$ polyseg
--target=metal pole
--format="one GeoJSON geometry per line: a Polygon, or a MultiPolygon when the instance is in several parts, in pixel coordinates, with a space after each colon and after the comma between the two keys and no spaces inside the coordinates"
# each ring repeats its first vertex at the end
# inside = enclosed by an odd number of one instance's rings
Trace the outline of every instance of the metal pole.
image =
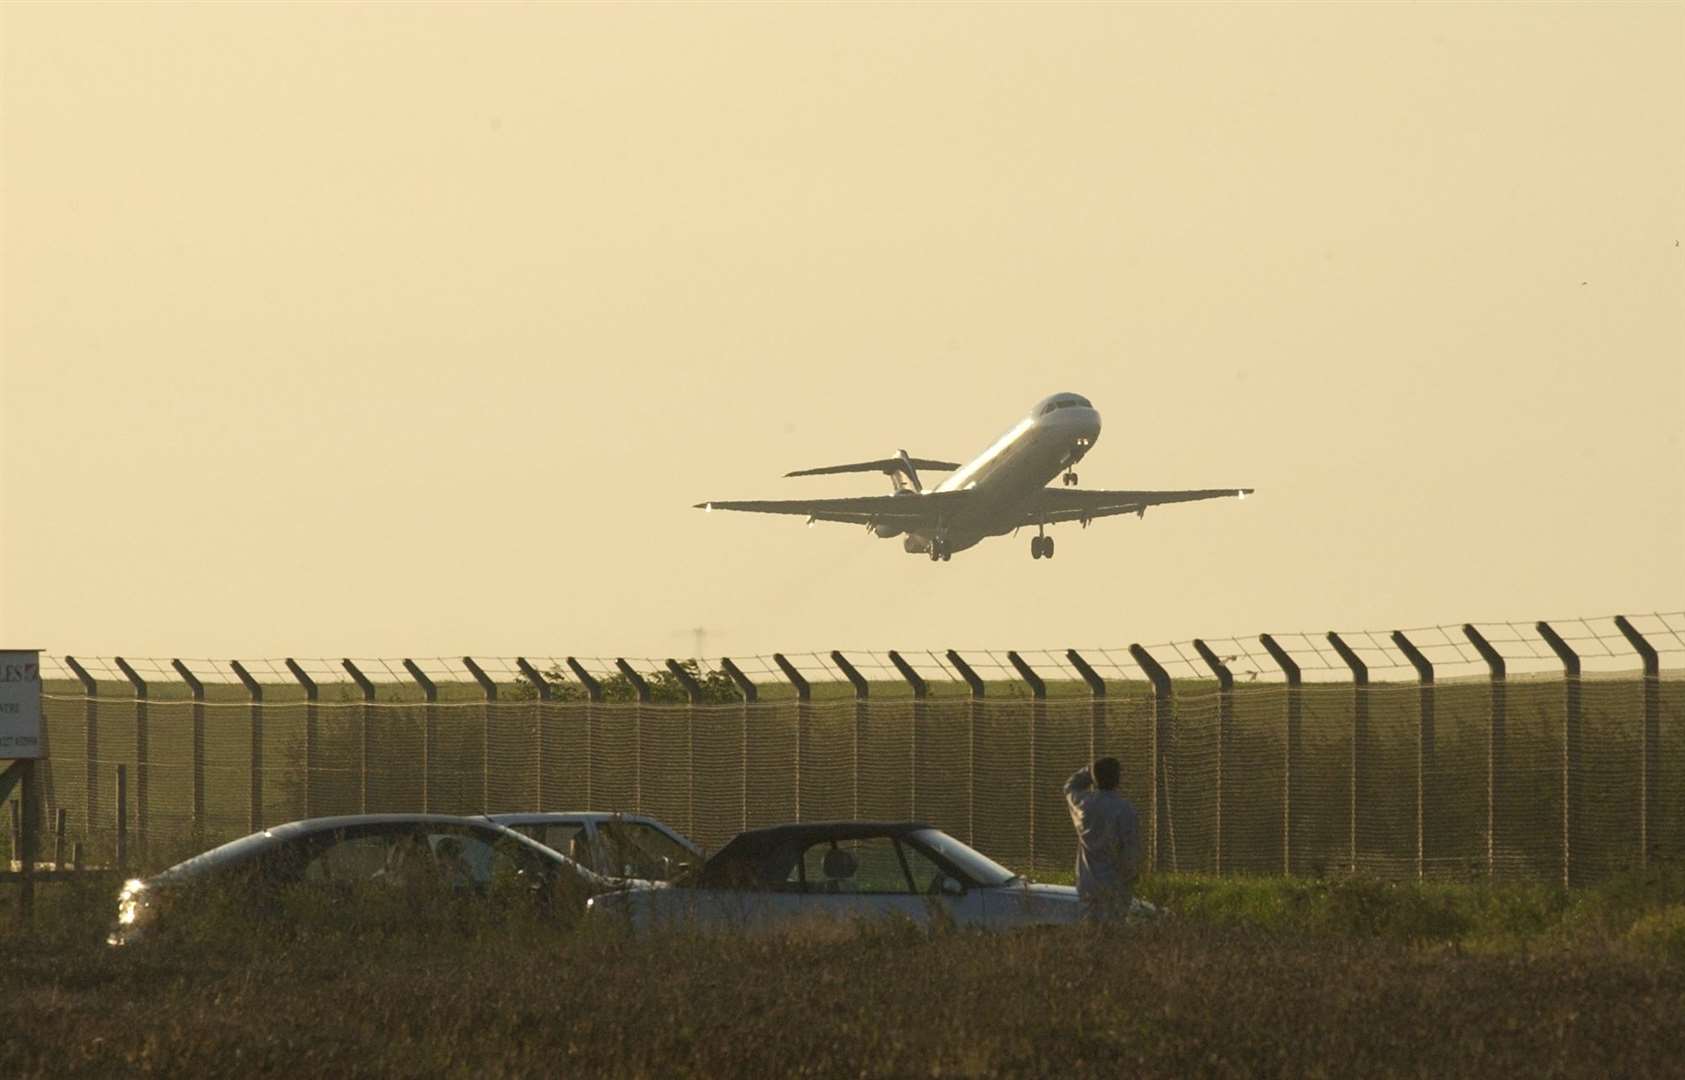
{"type": "Polygon", "coordinates": [[[180,658],[172,659],[172,667],[188,686],[193,697],[192,716],[192,827],[195,845],[202,845],[206,828],[205,747],[205,687],[180,658]]]}
{"type": "Polygon", "coordinates": [[[1366,664],[1335,631],[1329,631],[1326,638],[1353,674],[1354,707],[1349,766],[1349,794],[1348,817],[1349,841],[1349,868],[1355,873],[1359,860],[1359,816],[1363,801],[1363,766],[1368,747],[1369,717],[1368,670],[1366,664]]]}
{"type": "Polygon", "coordinates": [[[306,693],[305,761],[305,775],[303,789],[303,817],[309,818],[314,816],[318,801],[314,796],[319,750],[319,686],[291,657],[285,659],[285,665],[306,693]]]}
{"type": "Polygon", "coordinates": [[[249,822],[251,832],[256,833],[264,829],[263,792],[264,767],[263,744],[263,688],[248,672],[238,660],[230,661],[230,667],[245,686],[250,696],[249,801],[249,822]]]}
{"type": "Polygon", "coordinates": [[[586,691],[587,701],[584,707],[585,779],[585,794],[586,810],[595,809],[593,776],[594,768],[593,741],[593,726],[596,721],[596,707],[602,702],[603,693],[600,681],[585,669],[576,658],[569,656],[565,661],[570,670],[586,691]]]}
{"type": "Polygon", "coordinates": [[[1484,637],[1473,624],[1464,624],[1463,632],[1488,666],[1490,691],[1490,713],[1487,746],[1487,800],[1486,863],[1488,879],[1494,878],[1500,826],[1508,766],[1506,742],[1507,728],[1506,667],[1505,659],[1484,637]]]}
{"type": "Polygon", "coordinates": [[[1091,695],[1091,708],[1088,756],[1090,764],[1098,757],[1106,739],[1106,704],[1107,688],[1104,680],[1075,649],[1068,649],[1066,655],[1068,660],[1087,684],[1091,695]]]}
{"type": "Polygon", "coordinates": [[[918,819],[918,800],[920,749],[920,742],[925,737],[928,725],[928,711],[926,701],[928,694],[928,684],[897,651],[891,650],[888,654],[890,660],[911,688],[913,693],[911,747],[909,764],[910,818],[918,819]]]}
{"type": "Polygon", "coordinates": [[[497,686],[471,657],[463,656],[463,663],[482,690],[483,702],[481,707],[482,729],[482,786],[481,807],[482,813],[489,812],[492,806],[491,789],[492,736],[491,732],[494,704],[498,698],[497,686]]]}
{"type": "Polygon", "coordinates": [[[371,787],[370,779],[371,737],[370,729],[376,692],[374,684],[363,674],[348,657],[342,660],[343,667],[358,686],[362,694],[360,757],[359,763],[360,775],[360,813],[369,813],[371,787]]]}
{"type": "Polygon", "coordinates": [[[748,830],[748,782],[749,768],[748,747],[749,737],[748,733],[750,712],[758,698],[758,689],[730,658],[721,658],[721,666],[743,697],[743,703],[740,710],[740,770],[741,830],[748,830]]]}
{"type": "Polygon", "coordinates": [[[548,681],[523,657],[516,657],[516,664],[521,673],[533,686],[538,696],[537,719],[534,736],[535,766],[533,808],[541,813],[547,804],[545,788],[545,727],[549,712],[547,705],[552,699],[552,690],[548,681]]]}
{"type": "Polygon", "coordinates": [[[867,718],[869,684],[839,650],[833,650],[830,656],[833,663],[842,671],[853,687],[855,699],[851,769],[852,787],[852,818],[858,821],[860,814],[860,797],[859,774],[862,730],[867,718]]]}
{"type": "Polygon", "coordinates": [[[1293,837],[1296,832],[1298,810],[1296,792],[1300,768],[1302,713],[1302,674],[1299,667],[1270,634],[1262,634],[1259,640],[1283,672],[1287,682],[1286,728],[1284,752],[1284,773],[1282,789],[1282,846],[1284,874],[1292,874],[1293,837]]]}
{"type": "Polygon", "coordinates": [[[946,655],[949,661],[960,673],[968,685],[970,692],[967,709],[968,747],[967,770],[967,844],[975,844],[976,765],[976,744],[979,715],[984,707],[985,683],[955,650],[949,649],[946,655]]]}
{"type": "Polygon", "coordinates": [[[1630,622],[1625,616],[1616,616],[1615,623],[1633,649],[1640,655],[1643,665],[1643,725],[1640,760],[1639,836],[1641,866],[1648,867],[1650,859],[1651,830],[1658,817],[1660,738],[1660,672],[1658,652],[1630,622]]]}
{"type": "Polygon", "coordinates": [[[135,695],[136,741],[135,797],[136,807],[136,839],[139,850],[144,854],[147,850],[149,818],[149,739],[148,688],[146,682],[124,658],[116,657],[115,662],[131,684],[135,695]]]}
{"type": "Polygon", "coordinates": [[[20,834],[17,848],[21,874],[18,905],[20,922],[27,929],[32,923],[34,903],[34,882],[38,850],[40,795],[35,786],[37,782],[36,759],[25,759],[21,764],[19,787],[20,798],[18,815],[20,834]]]}
{"type": "Polygon", "coordinates": [[[668,669],[680,683],[687,693],[688,705],[686,712],[687,740],[686,784],[688,834],[695,835],[695,761],[696,739],[696,714],[704,699],[704,691],[697,679],[676,659],[668,658],[665,662],[668,669]]]}
{"type": "Polygon", "coordinates": [[[634,740],[636,751],[634,766],[634,810],[642,811],[643,748],[641,735],[644,710],[652,700],[651,690],[646,680],[623,658],[617,658],[615,662],[616,668],[636,692],[637,702],[634,708],[634,740]]]}
{"type": "Polygon", "coordinates": [[[126,877],[128,858],[127,835],[128,831],[127,810],[127,777],[125,764],[116,764],[115,804],[115,864],[120,877],[126,877]]]}
{"type": "Polygon", "coordinates": [[[1425,867],[1430,855],[1439,855],[1438,830],[1433,830],[1434,836],[1430,843],[1428,823],[1428,802],[1438,805],[1436,786],[1436,721],[1434,675],[1433,665],[1400,630],[1391,635],[1392,642],[1405,655],[1417,672],[1419,681],[1418,744],[1416,779],[1416,872],[1419,880],[1425,876],[1425,867]]]}
{"type": "Polygon", "coordinates": [[[1194,639],[1193,644],[1202,659],[1216,676],[1219,686],[1219,727],[1216,768],[1217,776],[1215,800],[1215,839],[1214,872],[1220,876],[1223,871],[1223,860],[1226,848],[1225,837],[1224,801],[1227,763],[1232,745],[1233,721],[1233,676],[1229,668],[1202,639],[1194,639]]]}
{"type": "Polygon", "coordinates": [[[406,671],[422,690],[424,695],[424,710],[421,764],[422,786],[422,812],[427,813],[434,811],[431,785],[432,762],[435,755],[437,734],[437,707],[438,694],[436,685],[413,659],[406,658],[402,661],[406,671]]]}
{"type": "Polygon", "coordinates": [[[1152,840],[1153,870],[1161,870],[1167,863],[1173,873],[1178,869],[1177,864],[1169,772],[1168,749],[1172,735],[1173,702],[1171,680],[1167,672],[1139,643],[1130,645],[1131,656],[1151,681],[1154,689],[1154,717],[1150,757],[1152,776],[1149,793],[1149,830],[1152,840]]]}
{"type": "Polygon", "coordinates": [[[1580,852],[1583,774],[1581,767],[1583,731],[1581,721],[1581,664],[1577,654],[1546,621],[1536,623],[1536,630],[1557,655],[1564,668],[1564,688],[1565,710],[1562,744],[1561,784],[1563,809],[1562,838],[1563,887],[1571,886],[1576,881],[1575,860],[1582,856],[1580,852]]]}
{"type": "Polygon", "coordinates": [[[807,820],[802,800],[803,792],[803,774],[810,751],[811,705],[811,688],[808,681],[782,653],[774,653],[773,659],[797,693],[797,732],[796,765],[794,779],[794,795],[797,821],[807,820]]]}
{"type": "Polygon", "coordinates": [[[1041,868],[1037,847],[1036,810],[1038,789],[1037,774],[1037,753],[1038,741],[1047,724],[1046,683],[1016,651],[1008,651],[1008,659],[1030,690],[1032,697],[1027,770],[1029,795],[1028,832],[1028,846],[1032,872],[1041,868]]]}
{"type": "Polygon", "coordinates": [[[98,683],[74,657],[66,655],[65,661],[83,685],[85,698],[85,755],[84,760],[85,810],[87,827],[91,829],[97,820],[99,779],[98,772],[99,743],[98,732],[98,683]]]}

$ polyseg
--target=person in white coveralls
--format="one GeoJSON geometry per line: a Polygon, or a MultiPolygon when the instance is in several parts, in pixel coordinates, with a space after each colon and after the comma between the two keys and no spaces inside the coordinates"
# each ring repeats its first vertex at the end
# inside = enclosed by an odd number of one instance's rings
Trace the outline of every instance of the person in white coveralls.
{"type": "Polygon", "coordinates": [[[1133,903],[1133,892],[1142,853],[1138,814],[1132,803],[1117,791],[1122,767],[1116,757],[1103,757],[1075,772],[1063,787],[1077,836],[1076,887],[1083,902],[1085,917],[1092,919],[1120,918],[1129,913],[1133,903]]]}

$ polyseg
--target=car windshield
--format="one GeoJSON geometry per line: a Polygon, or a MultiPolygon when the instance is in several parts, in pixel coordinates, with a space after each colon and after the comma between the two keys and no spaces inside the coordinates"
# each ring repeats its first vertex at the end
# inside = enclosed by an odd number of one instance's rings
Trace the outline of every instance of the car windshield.
{"type": "Polygon", "coordinates": [[[1017,875],[965,844],[938,829],[921,829],[908,834],[910,838],[946,860],[977,884],[985,886],[1001,885],[1016,879],[1017,875]]]}

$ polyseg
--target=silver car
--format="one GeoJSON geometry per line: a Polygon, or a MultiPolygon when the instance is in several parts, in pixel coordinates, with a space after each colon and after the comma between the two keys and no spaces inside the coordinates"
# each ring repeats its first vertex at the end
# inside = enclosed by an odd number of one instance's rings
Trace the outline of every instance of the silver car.
{"type": "Polygon", "coordinates": [[[660,927],[754,930],[783,924],[900,917],[923,925],[937,920],[965,927],[1003,928],[1074,923],[1082,914],[1075,888],[1031,883],[941,830],[919,822],[820,822],[783,825],[740,833],[697,871],[665,884],[635,885],[621,891],[594,896],[587,903],[587,919],[624,922],[637,931],[660,927]]]}
{"type": "Polygon", "coordinates": [[[273,827],[221,845],[149,877],[126,881],[119,896],[117,919],[108,939],[112,945],[128,944],[154,931],[176,905],[191,903],[195,890],[203,886],[234,893],[248,903],[252,918],[262,917],[282,889],[299,887],[339,901],[354,902],[364,888],[417,890],[475,901],[521,895],[565,911],[581,911],[588,896],[615,888],[618,884],[518,832],[486,819],[427,814],[371,814],[307,819],[273,827]]]}

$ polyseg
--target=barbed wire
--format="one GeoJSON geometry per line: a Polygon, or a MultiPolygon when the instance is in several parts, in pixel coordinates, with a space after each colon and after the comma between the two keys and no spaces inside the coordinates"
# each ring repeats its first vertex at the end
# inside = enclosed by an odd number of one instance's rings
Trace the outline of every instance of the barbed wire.
{"type": "MultiPolygon", "coordinates": [[[[497,685],[529,682],[528,668],[552,683],[578,683],[570,659],[596,680],[617,677],[622,662],[644,675],[666,672],[669,658],[530,656],[526,657],[180,658],[132,658],[42,655],[44,678],[79,681],[78,666],[97,682],[131,683],[123,664],[146,684],[182,683],[181,667],[206,685],[241,685],[236,662],[259,684],[298,684],[294,668],[318,684],[354,682],[348,663],[372,683],[416,684],[412,667],[438,686],[477,685],[471,663],[497,685]]],[[[1336,632],[1373,676],[1414,672],[1414,665],[1392,637],[1398,632],[1433,665],[1436,675],[1448,678],[1484,674],[1487,666],[1461,625],[1430,625],[1389,632],[1365,630],[1336,632]]],[[[1612,617],[1545,619],[1589,671],[1633,669],[1639,657],[1612,617]]],[[[1471,624],[1516,673],[1559,671],[1560,660],[1532,622],[1490,621],[1471,624]]],[[[1352,671],[1325,633],[1291,632],[1270,637],[1298,666],[1304,681],[1349,681],[1352,671]]],[[[1285,675],[1259,636],[1226,636],[1201,639],[1238,682],[1280,681],[1285,675]]],[[[1628,622],[1657,652],[1664,668],[1685,666],[1685,611],[1628,616],[1628,622]]],[[[1193,641],[1174,641],[1142,646],[1174,679],[1208,679],[1214,675],[1193,641]]],[[[1075,650],[1097,674],[1109,681],[1139,681],[1145,676],[1128,647],[1092,646],[1075,650]]],[[[904,650],[896,654],[927,683],[960,685],[966,680],[944,650],[904,650]]],[[[954,650],[979,677],[991,682],[1022,680],[1008,649],[977,648],[954,650]]],[[[1084,678],[1064,649],[1017,650],[1017,656],[1048,682],[1080,682],[1084,678]]],[[[904,677],[887,650],[841,650],[842,657],[869,683],[902,683],[904,677]]],[[[784,660],[810,683],[844,683],[849,677],[828,652],[782,653],[784,660]]],[[[757,684],[785,684],[789,680],[773,654],[730,658],[745,677],[757,684]]],[[[723,662],[702,658],[678,658],[704,678],[724,674],[723,662]]]]}
{"type": "MultiPolygon", "coordinates": [[[[241,685],[236,662],[258,683],[298,685],[295,669],[317,684],[354,683],[348,663],[372,683],[416,685],[412,668],[440,687],[476,686],[472,664],[497,685],[529,683],[528,668],[552,684],[578,684],[570,659],[594,679],[615,679],[623,662],[642,675],[666,672],[669,658],[558,657],[264,658],[132,658],[42,655],[43,677],[79,682],[78,667],[97,682],[131,684],[123,664],[146,684],[182,683],[181,667],[205,685],[241,685]]],[[[1415,673],[1414,665],[1392,636],[1400,633],[1445,679],[1486,674],[1486,664],[1461,625],[1431,625],[1388,632],[1365,630],[1336,632],[1373,677],[1415,673]]],[[[1612,616],[1545,620],[1590,671],[1626,671],[1637,666],[1638,655],[1612,616]]],[[[1560,671],[1561,662],[1534,622],[1488,621],[1471,624],[1517,674],[1560,671]]],[[[1298,666],[1304,681],[1345,681],[1352,671],[1325,633],[1291,632],[1270,637],[1298,666]]],[[[1282,681],[1284,672],[1257,635],[1201,639],[1238,682],[1282,681]]],[[[1685,611],[1628,615],[1628,624],[1656,650],[1664,668],[1685,667],[1685,611]]],[[[1174,641],[1142,646],[1175,679],[1210,679],[1214,674],[1192,641],[1174,641]]],[[[1075,650],[1096,673],[1108,681],[1140,681],[1144,674],[1128,647],[1094,646],[1075,650]]],[[[945,650],[903,650],[896,654],[927,683],[963,685],[965,680],[945,650]]],[[[990,682],[1019,682],[1022,678],[1007,649],[979,648],[954,650],[979,677],[990,682]]],[[[1083,676],[1064,649],[1017,650],[1018,658],[1047,682],[1082,682],[1083,676]]],[[[841,650],[842,657],[869,683],[905,683],[888,650],[841,650]]],[[[828,652],[792,652],[781,655],[808,683],[845,683],[849,676],[828,652]]],[[[758,685],[783,685],[790,681],[773,654],[730,658],[744,676],[758,685]]],[[[724,675],[723,662],[704,658],[679,658],[704,678],[724,675]]]]}

